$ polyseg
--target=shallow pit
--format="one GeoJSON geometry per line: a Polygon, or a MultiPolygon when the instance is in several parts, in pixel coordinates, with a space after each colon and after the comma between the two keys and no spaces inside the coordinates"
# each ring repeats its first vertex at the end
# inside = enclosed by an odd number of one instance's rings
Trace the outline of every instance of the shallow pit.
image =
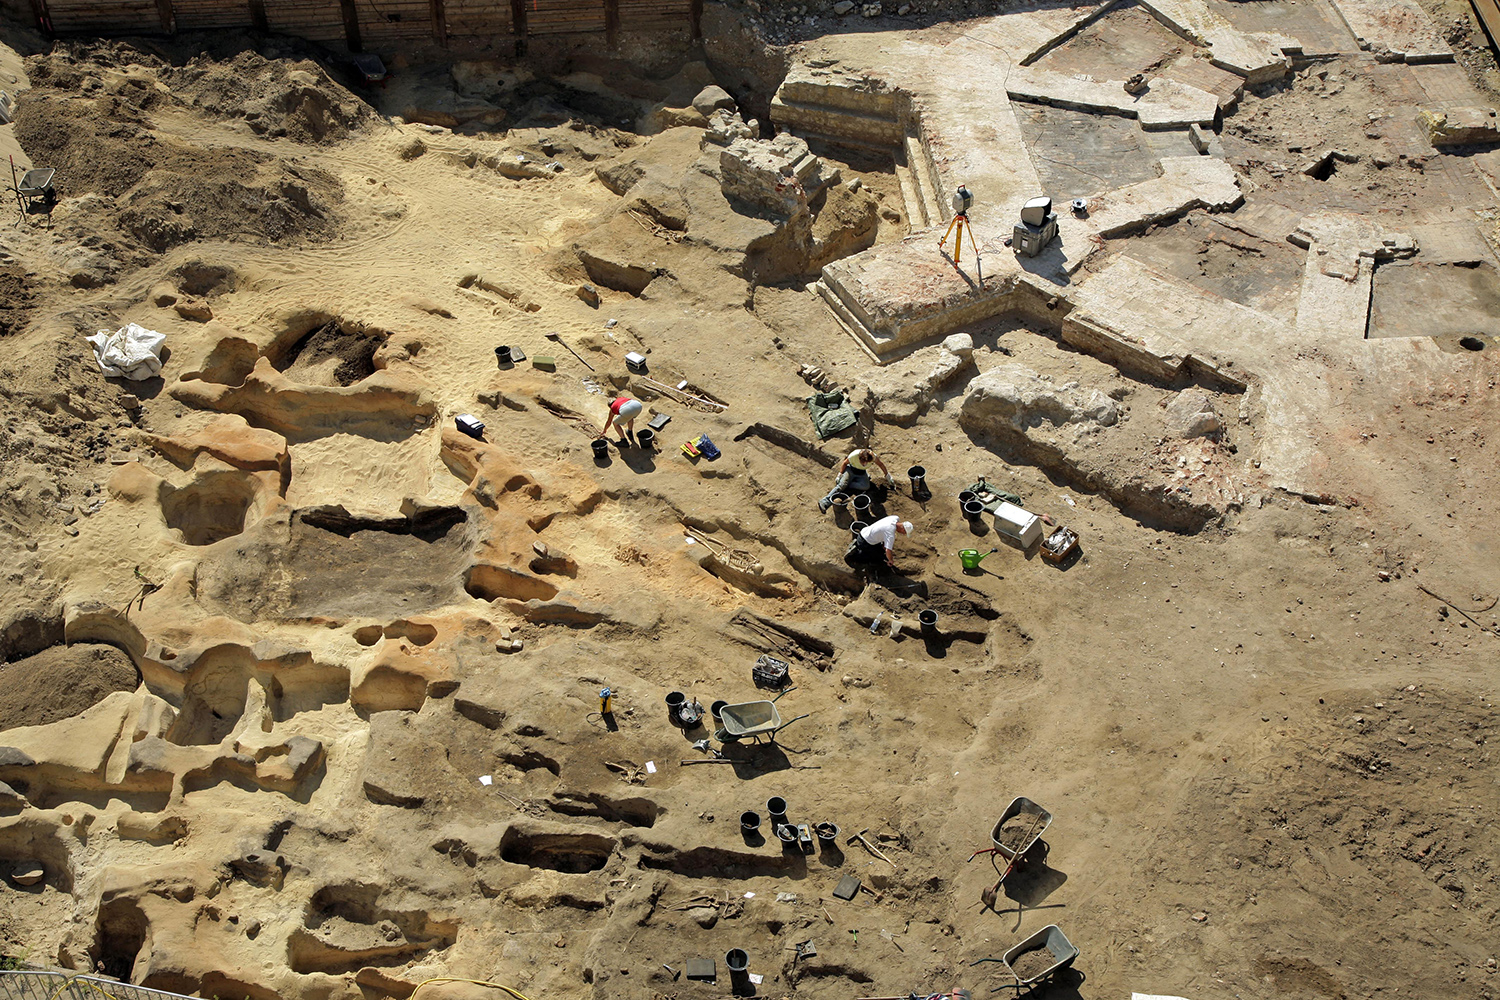
{"type": "Polygon", "coordinates": [[[162,510],[167,526],[180,532],[183,543],[195,546],[209,545],[242,533],[245,527],[246,517],[255,499],[254,480],[241,472],[212,472],[183,487],[169,490],[162,501],[162,510]]]}
{"type": "Polygon", "coordinates": [[[306,384],[347,387],[364,380],[381,367],[375,360],[375,354],[390,335],[387,331],[367,327],[338,318],[316,317],[305,330],[297,326],[277,339],[265,353],[275,369],[293,381],[306,384]]]}
{"type": "Polygon", "coordinates": [[[528,833],[512,827],[502,837],[500,845],[502,859],[510,863],[574,874],[582,874],[601,870],[606,866],[617,845],[615,838],[599,834],[581,832],[561,833],[528,833]]]}

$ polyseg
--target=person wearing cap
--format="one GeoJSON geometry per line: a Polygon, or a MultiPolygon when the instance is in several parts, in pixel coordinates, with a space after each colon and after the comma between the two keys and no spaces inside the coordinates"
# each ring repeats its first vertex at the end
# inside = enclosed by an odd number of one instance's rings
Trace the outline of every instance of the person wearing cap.
{"type": "Polygon", "coordinates": [[[829,493],[818,502],[820,512],[826,513],[831,505],[834,494],[851,492],[860,493],[868,492],[871,488],[870,465],[877,466],[885,476],[887,485],[894,485],[894,480],[886,466],[871,449],[863,448],[852,452],[841,462],[836,471],[836,481],[829,493]]]}
{"type": "Polygon", "coordinates": [[[897,515],[890,515],[874,522],[861,530],[855,539],[848,554],[854,561],[873,564],[881,559],[886,567],[894,567],[893,545],[898,535],[911,535],[914,529],[911,521],[902,521],[897,515]]]}
{"type": "Polygon", "coordinates": [[[619,443],[622,448],[634,440],[633,420],[643,411],[643,403],[626,395],[622,395],[611,400],[609,416],[603,429],[597,437],[602,438],[606,437],[611,426],[615,426],[620,435],[619,443]]]}

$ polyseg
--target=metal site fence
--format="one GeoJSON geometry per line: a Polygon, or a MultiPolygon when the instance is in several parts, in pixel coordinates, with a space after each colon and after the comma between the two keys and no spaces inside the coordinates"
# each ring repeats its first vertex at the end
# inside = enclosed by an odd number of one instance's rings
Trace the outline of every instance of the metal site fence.
{"type": "Polygon", "coordinates": [[[46,970],[0,970],[0,1000],[188,1000],[182,995],[93,976],[46,970]]]}

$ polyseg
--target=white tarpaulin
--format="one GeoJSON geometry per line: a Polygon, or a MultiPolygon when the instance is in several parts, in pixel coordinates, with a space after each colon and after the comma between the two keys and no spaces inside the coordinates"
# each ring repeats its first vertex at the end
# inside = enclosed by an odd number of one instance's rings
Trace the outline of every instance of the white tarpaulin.
{"type": "Polygon", "coordinates": [[[108,376],[142,380],[156,376],[162,369],[161,353],[165,344],[165,335],[131,323],[113,333],[102,330],[87,339],[94,350],[99,367],[108,376]]]}
{"type": "Polygon", "coordinates": [[[1132,1000],[1186,1000],[1183,998],[1174,996],[1158,995],[1152,995],[1135,992],[1131,993],[1132,1000]]]}

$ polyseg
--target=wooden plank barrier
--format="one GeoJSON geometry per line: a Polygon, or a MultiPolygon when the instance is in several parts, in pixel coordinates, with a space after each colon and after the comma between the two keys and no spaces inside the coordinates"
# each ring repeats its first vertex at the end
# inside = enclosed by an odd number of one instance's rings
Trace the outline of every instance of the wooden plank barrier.
{"type": "MultiPolygon", "coordinates": [[[[696,16],[701,10],[701,0],[29,0],[36,20],[58,34],[155,34],[188,31],[248,28],[297,36],[320,42],[345,43],[357,51],[367,44],[386,47],[393,43],[475,38],[482,39],[568,34],[603,34],[612,45],[620,32],[697,30],[696,16]]],[[[1495,6],[1498,0],[1472,0],[1476,4],[1495,6]]]]}

